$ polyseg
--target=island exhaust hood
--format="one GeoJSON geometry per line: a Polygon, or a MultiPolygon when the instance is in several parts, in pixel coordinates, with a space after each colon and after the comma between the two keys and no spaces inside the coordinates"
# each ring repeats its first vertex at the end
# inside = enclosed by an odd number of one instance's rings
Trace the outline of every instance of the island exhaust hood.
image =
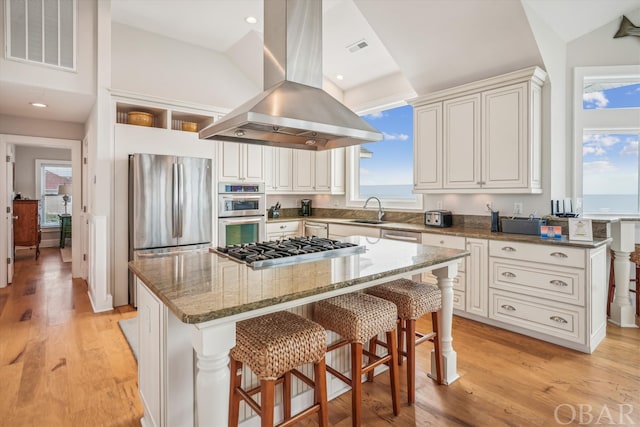
{"type": "Polygon", "coordinates": [[[337,100],[322,90],[322,1],[294,0],[264,0],[264,92],[239,106],[219,121],[200,131],[199,138],[312,150],[324,150],[382,140],[382,134],[337,100]]]}

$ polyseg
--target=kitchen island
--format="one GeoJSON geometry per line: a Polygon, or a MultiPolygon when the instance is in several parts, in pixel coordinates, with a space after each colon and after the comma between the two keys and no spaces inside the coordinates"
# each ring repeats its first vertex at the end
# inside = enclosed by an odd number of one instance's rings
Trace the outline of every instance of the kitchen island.
{"type": "Polygon", "coordinates": [[[355,236],[343,239],[365,247],[365,253],[349,255],[258,270],[215,253],[199,252],[136,260],[128,265],[137,278],[140,344],[139,357],[139,389],[144,408],[143,426],[227,426],[229,384],[228,355],[235,342],[235,322],[271,312],[302,306],[323,299],[364,289],[387,281],[431,270],[438,279],[438,285],[442,291],[442,346],[445,385],[457,380],[456,354],[452,346],[453,280],[457,273],[458,260],[468,255],[467,251],[441,248],[411,243],[355,236]]]}

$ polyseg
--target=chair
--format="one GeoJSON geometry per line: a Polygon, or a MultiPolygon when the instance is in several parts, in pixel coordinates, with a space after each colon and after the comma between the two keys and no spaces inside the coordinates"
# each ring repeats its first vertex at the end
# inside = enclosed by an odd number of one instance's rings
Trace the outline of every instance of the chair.
{"type": "Polygon", "coordinates": [[[352,390],[352,423],[354,427],[361,425],[362,375],[371,372],[378,366],[385,364],[389,366],[393,414],[398,415],[400,410],[399,403],[399,383],[397,361],[397,348],[396,337],[394,332],[397,318],[397,307],[392,303],[374,296],[360,293],[352,293],[317,302],[314,309],[314,320],[320,324],[326,329],[335,332],[343,338],[327,347],[328,352],[350,344],[351,352],[351,379],[328,365],[327,371],[350,386],[352,390]],[[383,356],[379,356],[363,348],[363,344],[382,332],[386,334],[388,353],[383,356]],[[367,357],[367,362],[363,367],[363,355],[367,357]]]}
{"type": "MultiPolygon", "coordinates": [[[[640,244],[636,244],[634,252],[631,252],[630,256],[630,260],[635,266],[635,278],[630,280],[630,282],[635,282],[635,289],[629,289],[631,293],[635,293],[636,305],[636,316],[640,316],[640,244]]],[[[610,267],[610,273],[608,287],[607,310],[607,317],[610,317],[610,307],[615,295],[615,279],[614,266],[615,254],[613,250],[610,250],[610,256],[611,260],[610,267]]]]}
{"type": "Polygon", "coordinates": [[[277,426],[289,426],[318,412],[319,426],[328,427],[328,412],[325,357],[326,343],[326,332],[323,327],[310,320],[286,311],[282,311],[238,322],[236,326],[236,346],[230,351],[230,376],[229,427],[238,426],[240,400],[244,400],[261,418],[261,427],[272,427],[274,423],[275,385],[282,382],[284,421],[277,426]],[[314,389],[314,405],[293,416],[291,416],[291,373],[314,389]],[[260,380],[260,385],[249,390],[242,389],[242,369],[245,363],[260,380]],[[309,378],[295,368],[308,363],[314,363],[314,380],[309,378]],[[252,396],[260,392],[260,405],[255,401],[252,396]]]}
{"type": "MultiPolygon", "coordinates": [[[[443,384],[443,373],[441,343],[441,337],[439,333],[439,328],[441,304],[441,290],[436,286],[405,279],[399,279],[368,289],[368,293],[392,302],[398,307],[398,352],[400,356],[398,362],[402,365],[402,356],[407,357],[407,386],[408,402],[411,406],[415,401],[415,368],[416,364],[415,355],[416,346],[426,341],[434,342],[434,347],[436,371],[436,380],[437,384],[443,384]],[[433,332],[425,334],[416,331],[416,320],[427,313],[432,313],[433,332]]],[[[374,352],[376,343],[372,343],[374,347],[374,352]]]]}

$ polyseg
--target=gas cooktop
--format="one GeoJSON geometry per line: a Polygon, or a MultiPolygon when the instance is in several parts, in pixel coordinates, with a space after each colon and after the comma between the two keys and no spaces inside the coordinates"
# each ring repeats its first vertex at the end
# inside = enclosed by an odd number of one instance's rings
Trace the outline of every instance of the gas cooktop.
{"type": "Polygon", "coordinates": [[[255,269],[317,260],[327,258],[356,254],[365,252],[365,246],[359,246],[355,244],[326,238],[312,237],[296,237],[287,239],[222,247],[218,247],[212,250],[235,260],[246,263],[255,269]]]}

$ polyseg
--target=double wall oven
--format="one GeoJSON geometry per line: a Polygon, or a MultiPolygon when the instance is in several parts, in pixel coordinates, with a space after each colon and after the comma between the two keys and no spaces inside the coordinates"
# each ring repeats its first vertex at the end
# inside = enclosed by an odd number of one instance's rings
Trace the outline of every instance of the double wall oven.
{"type": "Polygon", "coordinates": [[[253,243],[265,240],[266,232],[265,206],[266,200],[263,183],[218,183],[218,217],[219,229],[218,238],[220,246],[226,246],[247,243],[253,243]]]}

